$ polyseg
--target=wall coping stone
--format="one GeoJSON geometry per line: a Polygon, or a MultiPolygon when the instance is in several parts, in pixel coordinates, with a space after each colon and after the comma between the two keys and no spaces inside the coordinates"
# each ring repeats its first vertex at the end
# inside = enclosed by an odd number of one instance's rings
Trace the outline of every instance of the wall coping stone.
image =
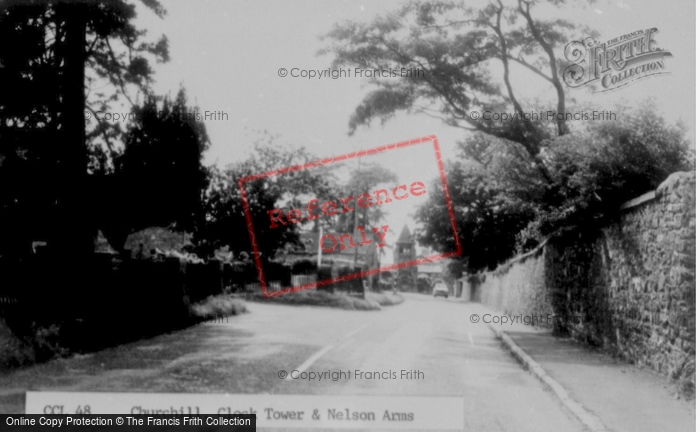
{"type": "MultiPolygon", "coordinates": [[[[684,182],[684,180],[692,180],[694,184],[696,175],[695,171],[680,171],[671,174],[654,190],[639,196],[624,203],[620,206],[620,210],[627,210],[647,203],[661,197],[666,194],[671,190],[677,188],[679,184],[684,182]]],[[[500,275],[507,271],[515,264],[523,261],[531,256],[540,252],[548,242],[551,237],[548,237],[536,247],[529,252],[519,255],[500,265],[495,269],[489,272],[481,272],[474,274],[467,274],[458,280],[466,280],[471,277],[477,275],[485,276],[489,274],[500,275]]]]}
{"type": "Polygon", "coordinates": [[[696,175],[695,171],[688,171],[686,172],[680,171],[671,174],[654,190],[637,197],[626,202],[620,206],[620,210],[627,210],[644,204],[661,197],[677,187],[686,180],[692,180],[694,184],[696,175]]]}

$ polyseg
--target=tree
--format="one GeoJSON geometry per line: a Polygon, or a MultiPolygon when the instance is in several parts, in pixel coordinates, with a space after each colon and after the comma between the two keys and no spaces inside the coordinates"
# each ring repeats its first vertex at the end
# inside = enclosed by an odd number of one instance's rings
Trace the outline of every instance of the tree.
{"type": "MultiPolygon", "coordinates": [[[[397,175],[387,168],[375,163],[371,163],[362,165],[352,171],[348,183],[343,187],[339,188],[338,193],[343,196],[352,196],[357,197],[364,193],[372,195],[373,191],[380,185],[386,183],[398,181],[397,175]]],[[[383,219],[386,213],[381,206],[374,205],[373,207],[360,209],[356,207],[355,211],[346,213],[339,213],[336,217],[335,230],[340,233],[351,233],[355,232],[357,226],[369,226],[377,223],[383,219]]]]}
{"type": "MultiPolygon", "coordinates": [[[[123,0],[71,1],[40,0],[29,3],[16,0],[9,0],[0,5],[0,38],[15,41],[0,46],[0,72],[5,89],[0,97],[0,109],[3,115],[2,126],[28,131],[37,130],[53,133],[66,128],[72,120],[95,152],[99,141],[108,147],[109,155],[116,156],[118,152],[113,141],[122,139],[124,132],[119,123],[97,113],[124,111],[119,105],[126,101],[131,106],[136,105],[133,92],[146,92],[153,79],[148,57],[158,62],[169,61],[168,42],[165,35],[153,43],[145,40],[146,31],[137,29],[132,23],[136,15],[135,4],[123,0]],[[85,131],[87,115],[91,118],[89,130],[85,131]]],[[[157,0],[142,0],[142,4],[162,18],[166,11],[157,0]]],[[[85,156],[85,146],[83,142],[73,144],[85,156]]],[[[93,169],[106,168],[93,158],[93,169]]]]}
{"type": "MultiPolygon", "coordinates": [[[[493,268],[516,253],[531,249],[547,237],[572,228],[584,227],[595,229],[617,217],[620,204],[656,188],[672,172],[694,169],[694,154],[690,150],[683,125],[667,125],[650,102],[635,110],[621,107],[616,110],[619,120],[591,123],[580,129],[551,141],[542,148],[543,162],[552,174],[552,183],[544,187],[538,181],[538,174],[518,150],[497,139],[481,134],[460,144],[462,151],[460,159],[447,164],[446,168],[450,195],[453,201],[458,231],[464,250],[462,258],[470,272],[485,268],[493,268]]],[[[454,243],[447,214],[440,206],[439,184],[436,180],[429,201],[417,211],[417,218],[424,226],[418,234],[419,242],[444,252],[454,250],[454,243]]]]}
{"type": "Polygon", "coordinates": [[[198,117],[197,109],[188,107],[185,91],[181,88],[174,101],[167,97],[163,99],[148,95],[144,105],[133,109],[134,119],[125,136],[125,150],[114,162],[116,172],[111,175],[96,175],[94,179],[98,185],[103,197],[93,197],[95,203],[101,207],[101,229],[114,249],[121,250],[128,235],[133,232],[152,226],[171,226],[174,230],[192,232],[204,223],[204,197],[208,184],[208,171],[202,164],[203,153],[209,146],[209,139],[204,125],[198,117]]]}
{"type": "MultiPolygon", "coordinates": [[[[136,15],[135,4],[123,0],[77,1],[38,0],[30,3],[14,0],[7,0],[0,5],[0,39],[13,42],[0,45],[0,78],[5,89],[0,95],[0,175],[16,188],[4,188],[0,196],[0,221],[11,229],[2,236],[8,240],[4,252],[18,250],[32,238],[47,238],[66,255],[90,252],[98,223],[95,212],[86,198],[107,195],[109,191],[100,189],[103,182],[88,178],[88,172],[109,173],[114,170],[114,161],[121,155],[126,132],[118,122],[112,121],[103,113],[124,112],[139,105],[133,94],[147,94],[153,73],[149,61],[163,62],[169,60],[168,43],[164,36],[156,41],[145,40],[146,31],[138,29],[131,23],[136,15]]],[[[143,4],[162,19],[166,11],[157,0],[142,0],[143,4]]]]}
{"type": "Polygon", "coordinates": [[[686,137],[686,128],[681,124],[671,125],[667,124],[652,101],[645,101],[638,108],[618,107],[615,112],[618,119],[611,121],[590,123],[580,130],[565,137],[558,138],[547,145],[543,152],[547,164],[553,174],[553,185],[545,199],[537,203],[539,216],[531,223],[539,239],[555,233],[566,227],[587,225],[593,227],[606,223],[612,218],[617,217],[620,204],[654,189],[673,172],[695,170],[695,156],[686,137]]]}
{"type": "Polygon", "coordinates": [[[484,111],[522,113],[531,111],[518,96],[511,79],[514,64],[548,84],[554,95],[552,111],[560,114],[566,112],[566,99],[563,85],[557,72],[560,60],[554,54],[555,50],[574,38],[570,33],[577,27],[565,20],[540,20],[532,16],[536,1],[518,0],[515,5],[506,5],[500,0],[480,9],[469,7],[461,1],[428,1],[412,1],[395,12],[366,24],[351,22],[338,25],[325,37],[332,42],[321,54],[334,53],[333,67],[354,67],[379,70],[418,70],[422,73],[388,79],[370,78],[369,82],[375,89],[369,92],[350,119],[351,134],[358,126],[369,125],[375,119],[385,122],[401,111],[425,114],[442,119],[448,125],[501,138],[521,147],[536,165],[544,181],[551,181],[551,175],[541,160],[540,151],[544,140],[569,133],[569,128],[563,116],[554,116],[552,121],[530,121],[518,116],[511,122],[490,121],[479,114],[484,111]],[[496,63],[503,71],[501,86],[494,80],[493,67],[496,63]]]}
{"type": "MultiPolygon", "coordinates": [[[[243,199],[238,186],[237,179],[253,174],[243,162],[223,171],[211,167],[211,187],[207,194],[206,203],[207,220],[203,228],[194,235],[198,253],[204,256],[210,256],[214,250],[226,246],[238,257],[242,251],[250,255],[253,250],[248,231],[248,225],[243,204],[243,199]]],[[[259,252],[266,261],[287,243],[296,242],[295,226],[291,225],[281,226],[276,229],[270,229],[270,220],[267,211],[277,207],[277,202],[283,197],[282,189],[268,179],[260,179],[246,183],[246,193],[259,252]]]]}
{"type": "MultiPolygon", "coordinates": [[[[473,8],[460,1],[414,1],[367,24],[348,22],[338,25],[325,37],[331,44],[319,53],[334,55],[333,66],[377,70],[409,71],[408,75],[389,78],[373,77],[368,79],[372,88],[350,118],[350,133],[377,120],[384,123],[400,112],[429,115],[471,133],[461,144],[463,155],[459,163],[447,164],[447,174],[466,262],[470,270],[493,267],[516,252],[524,250],[569,225],[583,225],[605,221],[623,198],[642,188],[650,189],[674,170],[694,165],[681,131],[666,127],[657,115],[645,113],[638,120],[590,125],[588,129],[572,131],[565,117],[568,104],[559,71],[565,63],[554,52],[563,52],[563,46],[585,30],[561,19],[541,20],[533,15],[538,1],[516,0],[507,5],[504,0],[495,0],[483,8],[473,8]],[[549,87],[551,98],[539,103],[523,99],[511,77],[524,72],[549,87]],[[487,111],[514,115],[507,121],[490,120],[481,114],[487,111]],[[541,112],[551,112],[552,116],[531,116],[541,112]]],[[[418,241],[441,251],[455,250],[447,213],[438,207],[439,187],[435,182],[431,202],[421,207],[416,218],[424,224],[418,241]]],[[[556,7],[565,1],[551,0],[556,7]]],[[[585,28],[586,34],[597,34],[585,28]]]]}
{"type": "MultiPolygon", "coordinates": [[[[203,228],[196,234],[195,239],[201,252],[208,255],[218,248],[226,246],[238,256],[242,252],[250,254],[252,250],[244,207],[238,181],[243,177],[261,174],[310,162],[317,159],[303,148],[291,149],[274,145],[275,138],[269,135],[255,143],[253,154],[243,162],[235,164],[223,170],[211,167],[212,181],[206,196],[206,222],[203,228]]],[[[269,211],[273,209],[288,210],[292,208],[303,208],[309,199],[316,198],[321,202],[335,195],[334,178],[328,169],[322,166],[309,169],[293,171],[272,176],[268,176],[245,182],[245,190],[258,248],[264,260],[272,259],[276,253],[287,245],[298,244],[298,227],[307,223],[281,225],[276,228],[271,228],[269,211]]]]}
{"type": "MultiPolygon", "coordinates": [[[[488,165],[483,166],[470,160],[458,162],[448,162],[446,169],[448,189],[453,205],[458,235],[463,246],[462,261],[468,271],[477,271],[483,268],[493,268],[516,252],[518,233],[530,223],[534,217],[533,207],[526,203],[512,199],[505,193],[500,176],[494,175],[501,158],[507,157],[506,153],[495,157],[488,165]]],[[[415,217],[422,225],[416,234],[419,244],[429,246],[440,252],[450,252],[456,249],[452,228],[445,206],[441,183],[436,178],[430,186],[429,201],[419,207],[415,217]]]]}
{"type": "Polygon", "coordinates": [[[464,266],[462,262],[458,260],[448,260],[445,264],[442,271],[442,278],[450,285],[454,286],[455,282],[462,277],[464,270],[464,266]]]}

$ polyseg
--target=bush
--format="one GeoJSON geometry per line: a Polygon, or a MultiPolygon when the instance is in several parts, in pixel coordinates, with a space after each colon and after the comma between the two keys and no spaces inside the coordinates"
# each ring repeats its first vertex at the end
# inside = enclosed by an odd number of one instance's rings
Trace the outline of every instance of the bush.
{"type": "MultiPolygon", "coordinates": [[[[317,273],[317,281],[322,281],[332,279],[333,275],[332,269],[332,265],[328,264],[323,264],[318,268],[317,273]]],[[[331,285],[326,285],[318,287],[317,290],[332,293],[334,292],[334,288],[333,284],[329,284],[331,285]]]]}
{"type": "MultiPolygon", "coordinates": [[[[362,278],[353,278],[355,279],[343,280],[339,280],[333,284],[334,290],[341,291],[347,293],[351,293],[364,294],[364,286],[362,278]]],[[[344,265],[337,268],[337,277],[340,278],[358,273],[363,270],[359,267],[354,268],[344,265]]]]}
{"type": "Polygon", "coordinates": [[[290,264],[271,261],[263,262],[263,267],[265,276],[268,282],[279,281],[282,286],[290,286],[291,284],[292,268],[290,264]]]}
{"type": "Polygon", "coordinates": [[[695,158],[685,137],[686,131],[682,125],[668,125],[658,113],[652,103],[635,110],[620,108],[617,112],[617,120],[588,123],[584,129],[551,141],[543,150],[544,159],[553,181],[545,190],[538,207],[537,218],[520,233],[520,245],[533,238],[540,240],[564,227],[603,224],[616,215],[621,204],[654,189],[673,172],[695,170],[695,158]]]}
{"type": "MultiPolygon", "coordinates": [[[[567,228],[606,224],[617,215],[620,204],[654,189],[673,172],[695,170],[695,156],[690,146],[683,125],[668,125],[650,102],[637,109],[617,108],[615,120],[590,122],[571,122],[573,132],[551,139],[538,141],[532,153],[510,141],[478,133],[458,144],[462,153],[461,158],[446,162],[447,181],[455,212],[455,221],[462,245],[469,245],[462,254],[463,270],[475,272],[485,268],[493,269],[516,253],[530,250],[546,238],[567,228]]],[[[416,217],[424,226],[416,233],[419,243],[445,253],[456,248],[452,235],[452,223],[439,200],[442,194],[440,181],[434,181],[428,201],[417,210],[416,217]]]]}
{"type": "Polygon", "coordinates": [[[198,321],[203,321],[233,315],[240,315],[248,312],[244,302],[230,295],[221,294],[223,295],[211,296],[200,302],[190,306],[191,316],[198,321]]]}
{"type": "Polygon", "coordinates": [[[294,305],[304,305],[333,307],[351,310],[380,310],[381,308],[377,300],[371,299],[361,299],[341,294],[329,293],[325,291],[311,290],[304,290],[267,298],[260,293],[247,294],[245,298],[250,300],[264,302],[294,305]]]}
{"type": "Polygon", "coordinates": [[[4,320],[0,317],[0,370],[10,368],[21,366],[35,362],[36,356],[31,344],[24,342],[19,338],[9,329],[4,320]]]}
{"type": "Polygon", "coordinates": [[[34,322],[28,322],[27,327],[19,334],[10,329],[5,320],[0,318],[0,370],[22,366],[45,361],[68,354],[69,350],[61,339],[61,326],[57,324],[38,324],[34,322]]]}
{"type": "Polygon", "coordinates": [[[317,273],[318,269],[316,262],[311,260],[300,260],[292,263],[292,274],[297,275],[302,274],[309,275],[317,273]]]}

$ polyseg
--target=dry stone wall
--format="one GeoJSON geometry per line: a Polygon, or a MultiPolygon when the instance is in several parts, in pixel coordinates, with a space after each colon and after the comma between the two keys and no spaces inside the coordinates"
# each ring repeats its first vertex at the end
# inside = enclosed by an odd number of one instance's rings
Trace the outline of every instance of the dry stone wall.
{"type": "Polygon", "coordinates": [[[672,175],[654,191],[624,205],[619,219],[602,229],[579,228],[549,240],[533,253],[515,259],[498,270],[480,276],[479,296],[482,302],[492,308],[510,315],[540,315],[550,313],[553,319],[538,323],[552,329],[555,334],[567,335],[610,350],[624,359],[656,370],[693,388],[695,380],[695,172],[679,172],[672,175]]]}

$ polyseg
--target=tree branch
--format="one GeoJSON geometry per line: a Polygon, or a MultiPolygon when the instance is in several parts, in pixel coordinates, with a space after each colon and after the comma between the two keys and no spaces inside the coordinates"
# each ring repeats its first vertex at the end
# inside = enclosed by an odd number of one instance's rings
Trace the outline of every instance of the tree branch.
{"type": "MultiPolygon", "coordinates": [[[[565,113],[565,95],[563,86],[557,75],[557,71],[556,58],[554,54],[552,46],[544,39],[531,16],[530,11],[530,2],[525,0],[518,0],[518,11],[524,16],[533,35],[535,39],[545,51],[549,59],[551,77],[551,81],[556,90],[558,99],[557,110],[558,113],[565,113]]],[[[564,116],[558,116],[557,124],[558,128],[558,134],[561,136],[570,132],[564,116]]]]}
{"type": "Polygon", "coordinates": [[[103,137],[113,160],[118,156],[110,139],[106,131],[109,126],[105,127],[99,127],[106,125],[98,117],[96,112],[91,107],[86,104],[86,108],[91,111],[98,123],[98,127],[100,133],[103,137]]]}
{"type": "MultiPolygon", "coordinates": [[[[117,73],[116,75],[118,79],[122,93],[133,107],[135,105],[134,103],[128,95],[125,88],[126,86],[123,79],[122,75],[117,73]]],[[[120,69],[124,69],[120,64],[116,57],[116,56],[112,48],[108,38],[106,38],[105,41],[109,51],[112,60],[115,66],[120,69]]]]}
{"type": "Polygon", "coordinates": [[[538,69],[525,61],[525,60],[521,58],[517,58],[509,55],[508,58],[527,68],[550,83],[554,83],[553,82],[552,78],[548,76],[538,69]]]}
{"type": "Polygon", "coordinates": [[[522,107],[516,98],[513,91],[512,85],[510,81],[510,76],[507,47],[506,41],[501,29],[501,23],[502,13],[504,8],[501,0],[498,0],[499,6],[496,11],[496,25],[489,25],[496,33],[499,40],[501,56],[501,60],[504,67],[504,74],[503,78],[508,92],[508,95],[517,113],[523,113],[522,107]]]}

